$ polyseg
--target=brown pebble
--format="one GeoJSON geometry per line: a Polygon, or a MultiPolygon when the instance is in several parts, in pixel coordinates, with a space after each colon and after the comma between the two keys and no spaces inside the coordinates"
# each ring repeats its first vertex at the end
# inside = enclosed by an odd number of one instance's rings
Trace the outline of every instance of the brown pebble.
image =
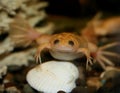
{"type": "Polygon", "coordinates": [[[11,87],[16,85],[11,82],[9,82],[4,84],[5,88],[11,87]]]}

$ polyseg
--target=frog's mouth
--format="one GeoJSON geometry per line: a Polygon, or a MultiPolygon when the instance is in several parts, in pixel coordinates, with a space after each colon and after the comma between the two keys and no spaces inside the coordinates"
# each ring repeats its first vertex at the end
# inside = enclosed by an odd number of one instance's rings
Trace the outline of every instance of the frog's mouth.
{"type": "Polygon", "coordinates": [[[60,48],[58,49],[56,48],[51,50],[54,52],[58,52],[65,53],[72,53],[76,52],[76,50],[72,48],[60,48]]]}

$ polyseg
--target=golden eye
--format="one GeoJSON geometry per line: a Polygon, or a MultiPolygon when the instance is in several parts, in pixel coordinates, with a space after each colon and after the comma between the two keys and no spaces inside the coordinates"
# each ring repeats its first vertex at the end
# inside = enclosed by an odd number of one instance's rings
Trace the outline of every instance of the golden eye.
{"type": "Polygon", "coordinates": [[[74,46],[74,42],[71,40],[69,41],[68,42],[69,45],[74,46]]]}
{"type": "Polygon", "coordinates": [[[57,38],[54,42],[54,44],[58,44],[59,42],[59,40],[57,38]]]}

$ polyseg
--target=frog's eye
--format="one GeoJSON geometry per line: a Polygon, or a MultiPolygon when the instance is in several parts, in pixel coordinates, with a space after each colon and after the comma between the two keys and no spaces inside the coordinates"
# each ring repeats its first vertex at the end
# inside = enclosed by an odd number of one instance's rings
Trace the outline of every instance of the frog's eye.
{"type": "Polygon", "coordinates": [[[71,39],[69,42],[68,40],[68,44],[72,46],[74,45],[74,43],[71,39]]]}
{"type": "Polygon", "coordinates": [[[59,40],[57,38],[54,42],[54,44],[58,44],[59,42],[59,40]]]}

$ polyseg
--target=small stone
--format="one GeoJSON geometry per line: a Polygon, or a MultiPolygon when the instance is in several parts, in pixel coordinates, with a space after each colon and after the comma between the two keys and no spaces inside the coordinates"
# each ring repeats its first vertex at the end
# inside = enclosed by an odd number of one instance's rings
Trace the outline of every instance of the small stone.
{"type": "Polygon", "coordinates": [[[24,93],[34,93],[34,90],[27,84],[25,84],[23,90],[24,93]]]}
{"type": "Polygon", "coordinates": [[[9,93],[21,93],[20,90],[19,90],[14,86],[6,88],[6,92],[9,93]]]}

